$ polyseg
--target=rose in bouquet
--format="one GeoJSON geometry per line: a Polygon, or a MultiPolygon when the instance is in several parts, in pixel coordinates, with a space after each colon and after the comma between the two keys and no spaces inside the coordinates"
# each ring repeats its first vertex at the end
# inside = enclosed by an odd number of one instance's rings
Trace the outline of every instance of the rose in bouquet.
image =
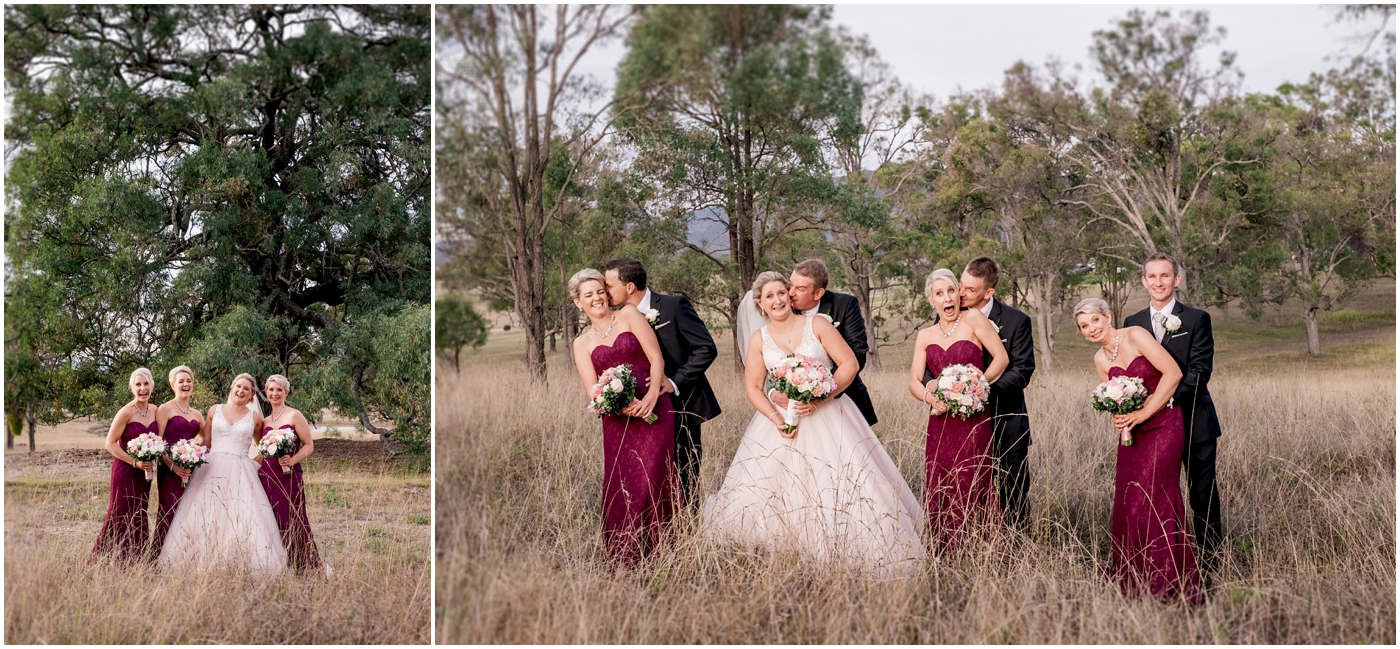
{"type": "Polygon", "coordinates": [[[990,395],[990,386],[981,370],[970,364],[954,364],[945,367],[937,377],[935,387],[931,392],[936,400],[948,407],[947,412],[964,420],[985,409],[990,395]]]}
{"type": "MultiPolygon", "coordinates": [[[[624,364],[607,369],[600,374],[597,382],[590,390],[589,412],[600,417],[612,414],[618,414],[635,401],[636,382],[630,365],[624,364]]],[[[657,422],[658,417],[654,411],[643,420],[648,424],[657,422]]]]}
{"type": "Polygon", "coordinates": [[[771,369],[769,375],[769,383],[774,389],[787,396],[789,400],[788,407],[783,410],[784,426],[781,432],[786,438],[795,435],[799,418],[795,411],[796,403],[811,403],[826,397],[837,390],[837,384],[829,369],[823,364],[803,355],[789,354],[771,369]]]}
{"type": "MultiPolygon", "coordinates": [[[[258,452],[265,457],[278,457],[289,456],[294,452],[297,438],[295,431],[284,428],[278,428],[266,432],[257,445],[258,452]]],[[[282,466],[283,475],[289,475],[292,471],[290,467],[282,466]]]]}
{"type": "MultiPolygon", "coordinates": [[[[142,462],[152,462],[157,461],[165,455],[167,446],[163,439],[155,433],[143,433],[127,443],[127,451],[135,460],[142,462]]],[[[153,477],[153,468],[144,470],[146,480],[151,481],[153,477]]]]}
{"type": "MultiPolygon", "coordinates": [[[[172,464],[191,471],[207,462],[208,449],[196,443],[191,439],[179,440],[168,449],[168,455],[172,464]]],[[[189,479],[188,477],[182,477],[182,486],[187,487],[189,479]]]]}
{"type": "MultiPolygon", "coordinates": [[[[1142,379],[1130,376],[1119,376],[1102,383],[1094,389],[1091,395],[1094,410],[1115,415],[1125,415],[1142,408],[1148,396],[1148,391],[1142,379]]],[[[1120,430],[1120,443],[1125,446],[1129,446],[1133,443],[1130,429],[1120,430]]]]}

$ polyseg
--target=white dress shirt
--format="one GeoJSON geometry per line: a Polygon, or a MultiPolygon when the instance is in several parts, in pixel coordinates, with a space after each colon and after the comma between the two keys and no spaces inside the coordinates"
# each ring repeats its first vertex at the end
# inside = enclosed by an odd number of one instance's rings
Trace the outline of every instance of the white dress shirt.
{"type": "Polygon", "coordinates": [[[1171,315],[1176,303],[1174,296],[1161,310],[1149,306],[1149,317],[1152,324],[1154,335],[1158,341],[1163,341],[1165,334],[1165,328],[1164,326],[1165,318],[1171,315]],[[1156,317],[1160,312],[1163,316],[1160,320],[1156,317]]]}
{"type": "Polygon", "coordinates": [[[995,298],[992,298],[987,301],[986,305],[980,309],[984,316],[990,318],[990,316],[995,298]]]}

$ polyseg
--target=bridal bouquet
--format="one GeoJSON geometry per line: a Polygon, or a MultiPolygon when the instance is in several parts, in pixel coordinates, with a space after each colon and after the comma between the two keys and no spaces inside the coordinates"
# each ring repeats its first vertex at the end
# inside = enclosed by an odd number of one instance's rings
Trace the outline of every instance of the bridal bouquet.
{"type": "MultiPolygon", "coordinates": [[[[262,456],[271,458],[287,456],[293,454],[298,437],[293,429],[277,428],[266,432],[256,447],[262,456]]],[[[289,475],[292,471],[290,467],[282,466],[283,475],[289,475]]]]}
{"type": "MultiPolygon", "coordinates": [[[[1142,379],[1130,376],[1119,376],[1102,383],[1094,389],[1091,395],[1094,410],[1115,415],[1129,414],[1141,408],[1148,397],[1148,391],[1142,379]]],[[[1131,446],[1133,442],[1130,430],[1120,430],[1120,441],[1123,446],[1131,446]]]]}
{"type": "MultiPolygon", "coordinates": [[[[155,433],[143,433],[127,443],[127,451],[135,460],[142,462],[152,462],[157,461],[164,456],[167,446],[163,439],[155,433]]],[[[153,469],[145,469],[145,477],[148,482],[153,479],[153,469]]]]}
{"type": "Polygon", "coordinates": [[[805,356],[790,353],[770,370],[769,376],[772,387],[788,397],[790,403],[783,413],[785,426],[781,432],[785,437],[791,437],[797,429],[798,415],[793,411],[796,403],[810,403],[828,396],[837,389],[837,384],[829,369],[825,365],[805,356]]]}
{"type": "MultiPolygon", "coordinates": [[[[191,439],[179,440],[169,448],[168,454],[172,464],[191,471],[207,462],[208,449],[196,443],[191,439]]],[[[182,487],[188,487],[188,477],[182,477],[182,487]]]]}
{"type": "MultiPolygon", "coordinates": [[[[624,364],[607,369],[601,373],[596,384],[590,390],[589,412],[600,417],[611,414],[617,414],[635,400],[636,382],[630,365],[624,364]]],[[[658,417],[654,411],[643,420],[649,424],[657,422],[658,417]]]]}
{"type": "Polygon", "coordinates": [[[948,407],[948,412],[964,420],[985,409],[990,393],[990,386],[982,372],[971,364],[954,364],[943,368],[936,380],[936,387],[932,392],[935,398],[948,407]]]}

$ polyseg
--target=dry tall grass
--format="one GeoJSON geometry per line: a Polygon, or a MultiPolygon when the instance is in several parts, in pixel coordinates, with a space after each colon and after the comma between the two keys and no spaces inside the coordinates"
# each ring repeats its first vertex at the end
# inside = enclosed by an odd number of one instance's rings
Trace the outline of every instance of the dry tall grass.
{"type": "Polygon", "coordinates": [[[43,454],[36,460],[7,458],[5,497],[5,639],[8,644],[88,643],[377,644],[423,644],[430,641],[429,477],[425,474],[340,461],[324,467],[308,461],[307,475],[309,515],[322,559],[335,569],[331,578],[285,576],[263,581],[236,574],[207,574],[184,580],[150,566],[131,568],[85,562],[105,512],[108,492],[104,461],[85,461],[80,466],[44,465],[43,454]]]}
{"type": "MultiPolygon", "coordinates": [[[[879,581],[702,543],[684,520],[670,546],[636,569],[610,570],[603,556],[600,536],[601,444],[597,419],[586,415],[576,377],[560,362],[552,363],[551,390],[531,383],[516,363],[491,362],[437,373],[437,638],[447,643],[985,643],[1395,643],[1395,381],[1393,343],[1362,369],[1318,369],[1318,364],[1246,364],[1218,371],[1212,383],[1224,429],[1218,465],[1229,545],[1208,604],[1193,608],[1123,597],[1097,571],[1108,559],[1115,439],[1105,417],[1092,413],[1086,395],[1093,382],[1087,355],[1062,354],[1065,370],[1037,374],[1028,395],[1033,419],[1033,531],[1027,538],[1008,535],[963,556],[938,557],[916,578],[879,581]]],[[[866,376],[882,419],[876,430],[917,495],[921,495],[926,411],[906,395],[904,374],[894,369],[866,376]]],[[[717,490],[752,411],[722,357],[709,373],[727,413],[705,426],[701,497],[717,490]]],[[[903,365],[903,352],[887,356],[889,366],[903,365]]]]}

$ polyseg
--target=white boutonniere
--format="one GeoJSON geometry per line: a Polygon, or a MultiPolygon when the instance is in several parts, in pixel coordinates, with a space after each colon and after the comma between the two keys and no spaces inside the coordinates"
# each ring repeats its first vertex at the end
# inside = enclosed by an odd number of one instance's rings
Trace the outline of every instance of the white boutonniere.
{"type": "Polygon", "coordinates": [[[650,325],[654,327],[660,322],[660,315],[658,309],[652,308],[644,312],[644,315],[650,325]]]}
{"type": "Polygon", "coordinates": [[[1179,331],[1182,325],[1181,319],[1175,315],[1168,315],[1163,322],[1164,329],[1167,334],[1174,334],[1179,331]]]}

